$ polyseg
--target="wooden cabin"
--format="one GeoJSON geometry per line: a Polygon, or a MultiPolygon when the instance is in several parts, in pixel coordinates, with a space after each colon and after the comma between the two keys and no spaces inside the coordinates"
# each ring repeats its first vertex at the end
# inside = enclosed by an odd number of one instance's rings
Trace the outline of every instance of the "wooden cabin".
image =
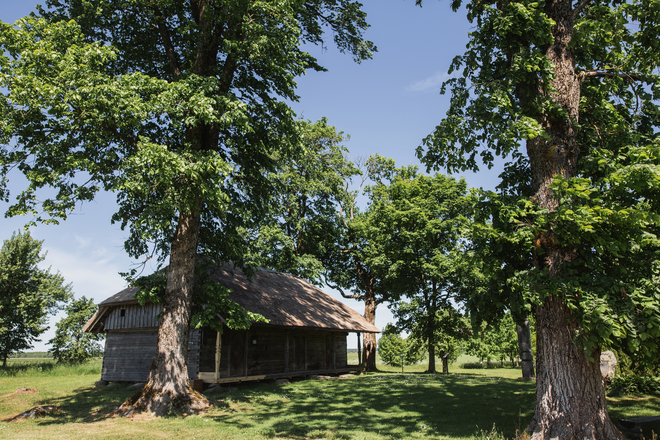
{"type": "MultiPolygon", "coordinates": [[[[362,332],[376,333],[380,331],[358,313],[306,281],[291,275],[268,270],[258,270],[250,281],[238,268],[227,265],[217,269],[211,278],[232,290],[229,298],[249,311],[260,314],[268,319],[269,323],[254,323],[249,330],[232,330],[224,326],[221,334],[210,328],[191,329],[189,334],[188,355],[188,374],[191,379],[200,379],[207,383],[221,383],[324,374],[340,374],[358,370],[358,365],[349,366],[347,362],[347,337],[349,333],[357,333],[358,343],[362,332]]],[[[134,298],[137,288],[127,288],[100,303],[98,310],[85,326],[84,331],[106,333],[106,341],[101,380],[146,382],[156,348],[160,306],[152,303],[140,306],[134,298]]],[[[224,323],[222,316],[218,316],[219,322],[224,323]]]]}

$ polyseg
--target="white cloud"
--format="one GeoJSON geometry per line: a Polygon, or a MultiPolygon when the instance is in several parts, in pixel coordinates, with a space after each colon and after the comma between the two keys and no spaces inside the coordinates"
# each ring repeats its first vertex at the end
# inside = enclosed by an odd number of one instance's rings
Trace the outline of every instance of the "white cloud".
{"type": "Polygon", "coordinates": [[[79,252],[73,253],[57,248],[50,248],[44,264],[52,267],[53,271],[57,270],[61,273],[67,283],[72,283],[74,292],[76,297],[84,296],[94,298],[97,303],[125,288],[126,281],[117,273],[121,270],[126,270],[105,255],[101,258],[94,252],[79,252]]]}
{"type": "Polygon", "coordinates": [[[92,243],[92,239],[88,237],[84,237],[76,234],[74,237],[75,241],[78,243],[78,247],[83,247],[83,248],[88,246],[92,243]]]}
{"type": "MultiPolygon", "coordinates": [[[[88,298],[93,298],[97,304],[126,287],[126,282],[117,272],[127,270],[126,263],[129,261],[123,252],[119,251],[113,255],[104,248],[95,248],[93,239],[82,239],[76,236],[74,240],[82,246],[65,249],[50,247],[45,260],[39,265],[44,268],[50,267],[53,273],[59,271],[67,284],[71,283],[75,298],[79,298],[84,295],[88,298]]],[[[49,318],[49,330],[40,336],[41,342],[35,342],[33,350],[38,351],[46,351],[51,347],[46,343],[54,337],[55,324],[66,315],[63,311],[49,318]]]]}
{"type": "Polygon", "coordinates": [[[411,85],[406,88],[407,91],[420,92],[438,92],[443,82],[450,78],[449,77],[448,73],[438,72],[433,75],[427,78],[419,81],[411,85]]]}

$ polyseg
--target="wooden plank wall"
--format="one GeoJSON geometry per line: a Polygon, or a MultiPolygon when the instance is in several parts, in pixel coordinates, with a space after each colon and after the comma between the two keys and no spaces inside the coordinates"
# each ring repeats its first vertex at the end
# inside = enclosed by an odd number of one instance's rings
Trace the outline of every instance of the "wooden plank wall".
{"type": "Polygon", "coordinates": [[[314,331],[309,333],[306,335],[307,343],[307,370],[320,370],[328,368],[326,364],[326,333],[314,331]]]}
{"type": "Polygon", "coordinates": [[[335,356],[336,368],[344,368],[348,366],[347,359],[347,341],[348,333],[336,333],[334,342],[335,344],[334,350],[335,352],[335,356]]]}
{"type": "Polygon", "coordinates": [[[149,371],[154,357],[157,341],[157,329],[136,331],[113,331],[107,333],[101,379],[108,381],[122,381],[143,382],[147,380],[149,371]]]}
{"type": "Polygon", "coordinates": [[[202,336],[202,329],[189,329],[188,356],[188,361],[187,365],[188,375],[190,379],[196,379],[200,370],[200,356],[201,352],[200,347],[202,336]]]}
{"type": "Polygon", "coordinates": [[[256,375],[280,373],[285,372],[285,352],[286,330],[277,330],[269,331],[257,330],[255,331],[249,331],[247,365],[249,375],[256,375]]]}
{"type": "MultiPolygon", "coordinates": [[[[225,329],[222,336],[219,378],[254,376],[292,372],[323,370],[337,368],[345,368],[347,364],[347,333],[341,332],[257,328],[249,331],[225,329]],[[247,360],[247,369],[244,367],[247,360]],[[286,352],[288,344],[288,357],[286,352]]],[[[216,333],[213,329],[204,327],[201,332],[199,360],[199,372],[210,373],[215,372],[215,357],[216,333]]]]}
{"type": "Polygon", "coordinates": [[[201,331],[201,343],[199,357],[199,372],[215,372],[215,357],[216,335],[216,331],[208,327],[204,327],[201,331]]]}
{"type": "Polygon", "coordinates": [[[161,312],[162,306],[157,304],[148,304],[142,307],[138,304],[130,305],[118,306],[109,314],[104,323],[104,330],[113,330],[139,328],[151,328],[159,326],[159,320],[156,316],[161,312]],[[122,309],[124,315],[122,317],[122,309]]]}

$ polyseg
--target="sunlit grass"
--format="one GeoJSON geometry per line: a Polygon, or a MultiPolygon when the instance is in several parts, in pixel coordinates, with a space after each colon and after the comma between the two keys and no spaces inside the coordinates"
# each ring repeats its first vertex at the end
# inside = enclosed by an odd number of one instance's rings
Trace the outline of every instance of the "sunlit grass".
{"type": "MultiPolygon", "coordinates": [[[[162,439],[169,438],[250,440],[273,439],[437,439],[512,438],[527,425],[533,413],[535,384],[508,378],[504,370],[511,371],[509,376],[518,377],[520,371],[513,369],[462,369],[454,364],[449,375],[414,372],[381,371],[343,380],[303,380],[280,386],[270,383],[248,383],[207,394],[215,406],[205,413],[184,417],[155,418],[143,415],[132,419],[107,417],[113,410],[137,390],[127,385],[114,385],[104,388],[93,388],[100,375],[100,362],[95,360],[82,368],[55,366],[40,370],[30,367],[12,374],[0,374],[0,438],[23,439],[162,439]],[[42,419],[12,422],[12,417],[37,405],[55,405],[59,410],[42,419]],[[25,386],[32,390],[16,392],[25,386]]],[[[660,398],[646,396],[609,399],[612,417],[635,417],[660,414],[660,398]]],[[[421,363],[420,372],[427,367],[421,363]]]]}

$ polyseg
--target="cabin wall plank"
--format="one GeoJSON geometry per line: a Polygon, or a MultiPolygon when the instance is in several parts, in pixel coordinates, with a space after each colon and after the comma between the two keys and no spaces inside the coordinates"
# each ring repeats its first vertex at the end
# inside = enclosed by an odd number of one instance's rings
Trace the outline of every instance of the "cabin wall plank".
{"type": "Polygon", "coordinates": [[[200,369],[200,347],[202,336],[202,329],[189,329],[188,356],[188,363],[187,365],[188,375],[190,379],[196,379],[200,369]]]}
{"type": "Polygon", "coordinates": [[[347,341],[348,333],[336,333],[334,342],[335,346],[334,348],[335,358],[335,367],[339,369],[340,368],[344,368],[348,365],[347,358],[347,341]]]}
{"type": "Polygon", "coordinates": [[[148,304],[144,306],[137,304],[129,304],[116,307],[109,314],[104,323],[104,331],[114,330],[140,328],[150,328],[159,326],[159,320],[157,316],[160,311],[161,306],[157,304],[148,304]],[[124,316],[121,316],[121,310],[124,310],[124,316]]]}
{"type": "Polygon", "coordinates": [[[147,380],[156,349],[157,339],[157,329],[136,331],[112,331],[107,333],[101,379],[108,381],[122,381],[143,382],[147,380]]]}

